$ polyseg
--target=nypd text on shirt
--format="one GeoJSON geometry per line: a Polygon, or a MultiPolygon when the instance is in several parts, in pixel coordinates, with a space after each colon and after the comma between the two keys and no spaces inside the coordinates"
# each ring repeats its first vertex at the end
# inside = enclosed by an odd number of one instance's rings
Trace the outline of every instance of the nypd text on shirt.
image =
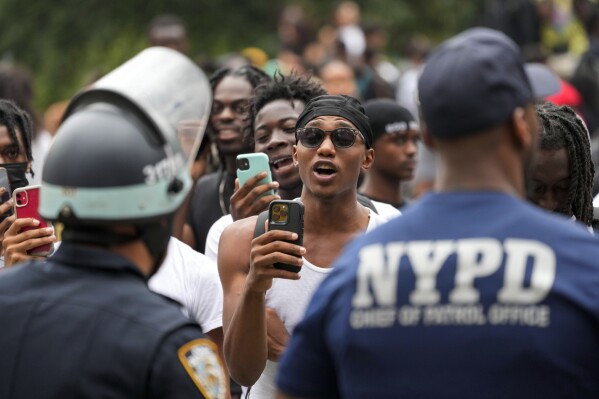
{"type": "Polygon", "coordinates": [[[556,259],[553,250],[544,243],[533,240],[510,238],[503,241],[492,238],[473,238],[456,240],[395,242],[369,245],[360,250],[356,281],[356,291],[352,299],[352,310],[350,314],[350,324],[354,329],[373,328],[387,328],[397,324],[404,326],[463,326],[508,325],[543,328],[550,325],[550,308],[542,303],[552,288],[556,272],[556,259]],[[415,282],[408,297],[408,304],[398,305],[398,283],[400,264],[406,257],[415,277],[415,282]],[[448,257],[455,255],[455,273],[446,303],[442,302],[437,283],[438,276],[443,267],[447,267],[448,257]],[[476,279],[495,277],[501,281],[501,287],[493,294],[495,302],[484,306],[480,301],[481,294],[474,284],[476,279]]]}

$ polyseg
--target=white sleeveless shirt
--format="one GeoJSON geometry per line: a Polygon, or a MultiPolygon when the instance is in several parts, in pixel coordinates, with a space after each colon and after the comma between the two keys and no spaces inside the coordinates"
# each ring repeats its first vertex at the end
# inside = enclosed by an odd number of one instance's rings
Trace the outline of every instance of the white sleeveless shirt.
{"type": "MultiPolygon", "coordinates": [[[[274,309],[290,334],[302,318],[313,294],[326,275],[332,271],[331,267],[323,268],[312,264],[305,259],[300,273],[301,278],[297,280],[273,279],[273,284],[266,294],[266,306],[274,309]]],[[[275,379],[279,363],[267,360],[265,368],[259,379],[252,387],[249,396],[250,398],[269,399],[275,397],[276,389],[275,379]]],[[[371,211],[366,232],[371,230],[388,220],[371,211]]]]}

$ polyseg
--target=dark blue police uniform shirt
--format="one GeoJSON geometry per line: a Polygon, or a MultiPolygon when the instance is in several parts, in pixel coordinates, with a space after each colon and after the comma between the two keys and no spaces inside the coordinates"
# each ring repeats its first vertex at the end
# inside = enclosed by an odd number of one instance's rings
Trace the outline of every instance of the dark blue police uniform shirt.
{"type": "Polygon", "coordinates": [[[200,328],[182,315],[178,304],[149,291],[145,278],[136,267],[125,259],[111,252],[63,243],[55,255],[46,262],[31,262],[0,272],[0,399],[83,398],[157,398],[204,397],[178,358],[178,348],[202,336],[200,328]]]}
{"type": "Polygon", "coordinates": [[[277,383],[282,392],[302,397],[392,398],[599,398],[599,241],[582,227],[504,194],[485,192],[429,194],[403,215],[353,242],[336,263],[332,272],[315,293],[304,319],[296,328],[280,365],[277,383]]]}

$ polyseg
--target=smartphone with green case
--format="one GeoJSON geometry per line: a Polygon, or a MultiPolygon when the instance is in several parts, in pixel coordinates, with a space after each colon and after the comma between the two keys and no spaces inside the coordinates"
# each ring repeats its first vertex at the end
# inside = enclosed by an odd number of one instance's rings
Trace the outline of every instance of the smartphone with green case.
{"type": "MultiPolygon", "coordinates": [[[[238,155],[236,159],[237,171],[237,176],[239,184],[239,187],[243,186],[249,179],[262,172],[267,172],[267,176],[259,181],[257,185],[268,184],[272,182],[272,177],[270,169],[269,160],[267,155],[263,153],[249,153],[238,155]]],[[[274,190],[270,189],[259,197],[270,195],[274,195],[274,190]]]]}

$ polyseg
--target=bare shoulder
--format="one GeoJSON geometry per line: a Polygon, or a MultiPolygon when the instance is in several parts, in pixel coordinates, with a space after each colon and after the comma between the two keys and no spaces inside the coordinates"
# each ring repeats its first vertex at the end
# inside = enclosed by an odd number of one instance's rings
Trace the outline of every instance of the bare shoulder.
{"type": "Polygon", "coordinates": [[[222,280],[224,275],[229,277],[233,274],[241,272],[247,274],[249,270],[249,266],[251,245],[257,220],[257,216],[253,216],[236,221],[225,228],[220,238],[218,256],[218,268],[222,280]]]}
{"type": "Polygon", "coordinates": [[[226,246],[226,241],[232,241],[239,240],[243,238],[247,238],[250,243],[252,239],[257,219],[257,216],[252,216],[242,219],[238,220],[227,226],[223,231],[219,245],[223,245],[224,242],[226,246]]]}

